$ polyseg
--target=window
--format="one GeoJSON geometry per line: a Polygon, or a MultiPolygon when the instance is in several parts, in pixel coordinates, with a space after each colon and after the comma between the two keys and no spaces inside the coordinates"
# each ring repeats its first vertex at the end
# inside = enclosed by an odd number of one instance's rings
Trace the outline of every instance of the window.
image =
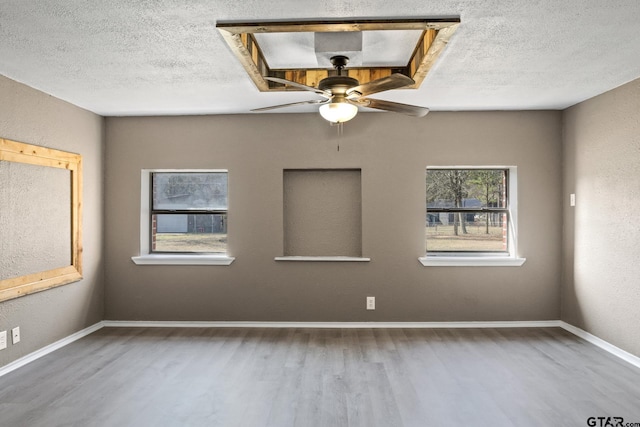
{"type": "Polygon", "coordinates": [[[420,259],[424,265],[520,265],[525,261],[516,257],[516,219],[515,212],[516,190],[516,167],[459,168],[429,167],[426,172],[426,206],[425,231],[426,257],[420,259]]]}
{"type": "Polygon", "coordinates": [[[151,252],[190,253],[226,253],[227,234],[226,230],[227,206],[227,172],[208,172],[204,173],[190,172],[153,172],[151,181],[152,189],[151,224],[151,252]]]}
{"type": "Polygon", "coordinates": [[[132,259],[138,264],[230,264],[234,259],[226,256],[227,246],[228,172],[219,170],[142,170],[141,237],[141,255],[132,259]]]}

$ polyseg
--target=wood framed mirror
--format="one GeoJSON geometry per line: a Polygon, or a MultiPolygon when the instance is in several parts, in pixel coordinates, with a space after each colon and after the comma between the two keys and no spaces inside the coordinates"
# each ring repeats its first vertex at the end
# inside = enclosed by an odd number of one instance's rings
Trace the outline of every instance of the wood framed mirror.
{"type": "Polygon", "coordinates": [[[70,283],[82,279],[81,209],[82,205],[82,155],[0,138],[0,302],[70,283]]]}

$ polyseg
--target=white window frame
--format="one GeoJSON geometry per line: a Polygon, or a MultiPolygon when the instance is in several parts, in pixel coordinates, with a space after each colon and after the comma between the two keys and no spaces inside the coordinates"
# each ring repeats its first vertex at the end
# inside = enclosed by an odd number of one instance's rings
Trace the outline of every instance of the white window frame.
{"type": "Polygon", "coordinates": [[[131,258],[134,263],[138,265],[229,265],[236,259],[227,253],[226,254],[188,253],[183,254],[179,253],[172,254],[162,253],[153,253],[150,248],[151,218],[150,211],[151,213],[151,180],[152,174],[157,172],[192,173],[207,173],[222,172],[228,174],[228,170],[214,169],[142,169],[141,173],[140,210],[140,254],[131,258]]]}
{"type": "Polygon", "coordinates": [[[438,252],[430,253],[426,252],[425,256],[417,258],[424,267],[461,266],[522,266],[527,258],[520,257],[518,253],[518,237],[517,166],[483,165],[481,166],[429,166],[424,170],[445,169],[501,169],[508,170],[507,191],[507,208],[509,212],[508,242],[509,240],[508,252],[504,253],[479,252],[475,253],[464,252],[438,252]]]}

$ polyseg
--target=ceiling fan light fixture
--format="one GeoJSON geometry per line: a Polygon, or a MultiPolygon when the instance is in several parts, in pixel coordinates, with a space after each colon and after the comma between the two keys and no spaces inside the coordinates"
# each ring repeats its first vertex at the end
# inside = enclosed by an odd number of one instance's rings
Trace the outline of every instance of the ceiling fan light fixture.
{"type": "Polygon", "coordinates": [[[326,120],[332,123],[344,123],[354,118],[358,112],[357,106],[347,102],[333,102],[319,106],[319,111],[321,116],[326,120]]]}

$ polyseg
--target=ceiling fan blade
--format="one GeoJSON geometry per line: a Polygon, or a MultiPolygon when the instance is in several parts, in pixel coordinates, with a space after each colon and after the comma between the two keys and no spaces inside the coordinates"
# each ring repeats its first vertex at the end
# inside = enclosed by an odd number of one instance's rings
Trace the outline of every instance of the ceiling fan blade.
{"type": "Polygon", "coordinates": [[[362,96],[366,96],[388,90],[396,89],[415,84],[415,81],[409,77],[399,73],[394,73],[392,75],[363,84],[352,88],[347,91],[347,98],[356,98],[362,96]]]}
{"type": "Polygon", "coordinates": [[[315,105],[328,103],[331,101],[328,99],[326,100],[313,100],[303,101],[291,103],[283,104],[272,106],[259,108],[250,110],[251,111],[264,111],[281,108],[298,105],[300,105],[317,104],[315,105]]]}
{"type": "Polygon", "coordinates": [[[371,108],[394,112],[416,117],[424,117],[429,112],[429,108],[382,100],[367,98],[361,98],[357,100],[350,100],[350,102],[356,105],[371,108]]]}
{"type": "Polygon", "coordinates": [[[273,77],[265,76],[264,79],[270,81],[278,83],[285,85],[294,87],[308,91],[314,92],[322,96],[329,98],[332,96],[330,92],[325,91],[309,86],[305,85],[292,81],[284,79],[273,77]]]}

